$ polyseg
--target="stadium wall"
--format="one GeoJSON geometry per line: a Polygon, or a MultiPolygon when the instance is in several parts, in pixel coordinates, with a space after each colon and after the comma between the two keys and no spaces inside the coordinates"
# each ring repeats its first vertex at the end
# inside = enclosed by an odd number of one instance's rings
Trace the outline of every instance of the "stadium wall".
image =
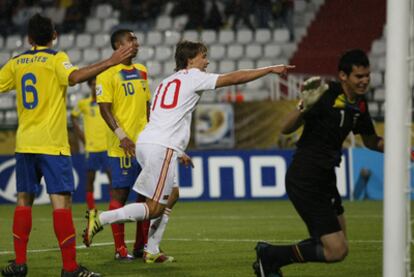
{"type": "MultiPolygon", "coordinates": [[[[287,168],[293,154],[293,150],[223,150],[213,151],[195,151],[189,152],[195,166],[193,170],[180,166],[178,170],[178,179],[180,187],[180,197],[184,200],[201,200],[205,201],[218,200],[279,199],[286,199],[284,179],[287,168]]],[[[14,203],[16,198],[15,187],[15,160],[13,155],[0,156],[0,203],[14,203]]],[[[72,156],[73,168],[76,190],[73,196],[73,202],[84,202],[85,192],[85,160],[82,154],[72,156]]],[[[341,167],[337,169],[339,191],[344,198],[350,199],[349,156],[347,149],[343,155],[341,167]]],[[[95,182],[95,200],[100,201],[109,201],[108,186],[108,181],[105,174],[98,172],[95,182]]],[[[40,186],[34,203],[41,204],[50,202],[44,187],[40,186]]],[[[131,201],[136,197],[131,196],[131,201]]]]}

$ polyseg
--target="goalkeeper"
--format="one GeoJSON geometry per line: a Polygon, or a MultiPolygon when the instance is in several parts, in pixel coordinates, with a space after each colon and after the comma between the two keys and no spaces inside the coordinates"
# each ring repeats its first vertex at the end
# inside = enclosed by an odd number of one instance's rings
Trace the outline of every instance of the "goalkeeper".
{"type": "Polygon", "coordinates": [[[286,191],[295,208],[307,226],[310,238],[293,245],[273,245],[263,242],[258,242],[256,246],[257,259],[253,265],[256,275],[263,277],[273,277],[282,276],[280,268],[292,263],[317,262],[329,263],[342,261],[347,255],[348,249],[344,211],[336,184],[335,167],[340,165],[342,143],[351,131],[356,134],[360,134],[365,146],[372,150],[383,152],[384,143],[382,138],[377,135],[370,116],[365,95],[368,91],[370,79],[370,70],[369,61],[363,50],[355,49],[347,52],[339,59],[338,74],[339,81],[324,84],[319,77],[311,78],[304,83],[299,103],[296,110],[289,114],[282,129],[283,134],[289,134],[304,125],[303,132],[297,144],[297,149],[286,175],[286,191]]]}

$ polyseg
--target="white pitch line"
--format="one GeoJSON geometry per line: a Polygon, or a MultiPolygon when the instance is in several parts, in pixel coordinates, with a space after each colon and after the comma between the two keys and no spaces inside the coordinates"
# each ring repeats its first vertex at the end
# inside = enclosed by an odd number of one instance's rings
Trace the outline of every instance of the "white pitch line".
{"type": "MultiPolygon", "coordinates": [[[[218,239],[202,238],[198,239],[186,238],[171,238],[169,239],[162,239],[165,241],[170,241],[193,242],[223,242],[255,243],[261,239],[218,239]]],[[[348,242],[352,244],[381,244],[384,242],[381,240],[352,240],[348,242]]],[[[60,251],[60,248],[48,248],[44,249],[33,249],[26,251],[29,253],[34,253],[53,252],[60,251]]],[[[295,243],[300,240],[265,240],[271,243],[295,243]]],[[[90,247],[103,247],[113,245],[113,242],[104,242],[100,243],[95,243],[90,247]]],[[[13,254],[15,251],[0,251],[0,256],[4,255],[13,254]]],[[[80,249],[86,249],[87,247],[83,245],[79,245],[75,248],[80,249]]],[[[129,240],[125,243],[132,243],[135,241],[129,240]]]]}

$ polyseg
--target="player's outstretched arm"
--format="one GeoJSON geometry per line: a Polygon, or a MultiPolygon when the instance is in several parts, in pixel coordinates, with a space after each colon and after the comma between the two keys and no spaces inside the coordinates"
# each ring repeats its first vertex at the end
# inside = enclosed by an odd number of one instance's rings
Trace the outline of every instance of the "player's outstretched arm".
{"type": "Polygon", "coordinates": [[[132,55],[133,49],[132,47],[120,47],[115,51],[114,51],[111,57],[107,59],[102,61],[82,68],[74,71],[70,74],[69,79],[69,85],[71,86],[76,84],[87,80],[95,76],[109,68],[120,63],[132,55]]]}
{"type": "Polygon", "coordinates": [[[276,65],[265,67],[254,69],[240,70],[220,75],[217,80],[216,84],[216,88],[246,83],[255,80],[264,76],[270,73],[283,75],[287,73],[287,72],[296,67],[293,65],[285,65],[276,65]]]}

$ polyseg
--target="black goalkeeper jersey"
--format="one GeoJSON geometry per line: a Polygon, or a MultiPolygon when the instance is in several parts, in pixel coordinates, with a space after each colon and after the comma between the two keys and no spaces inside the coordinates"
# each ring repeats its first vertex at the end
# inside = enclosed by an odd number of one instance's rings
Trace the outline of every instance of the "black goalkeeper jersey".
{"type": "Polygon", "coordinates": [[[341,151],[343,142],[351,131],[355,134],[371,135],[376,133],[368,109],[366,98],[363,96],[358,97],[354,103],[350,103],[345,95],[339,82],[330,82],[328,90],[310,110],[305,114],[303,118],[305,122],[303,132],[297,144],[297,150],[294,157],[294,161],[310,162],[325,168],[332,168],[339,165],[342,153],[341,151]]]}

